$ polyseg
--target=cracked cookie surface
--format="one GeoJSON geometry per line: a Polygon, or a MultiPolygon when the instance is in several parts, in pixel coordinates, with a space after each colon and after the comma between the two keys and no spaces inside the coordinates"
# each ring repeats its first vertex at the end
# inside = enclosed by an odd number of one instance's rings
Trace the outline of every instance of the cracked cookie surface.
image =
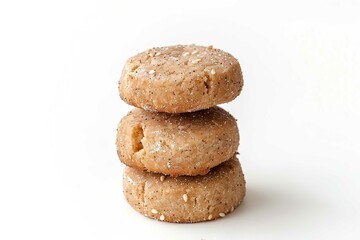
{"type": "Polygon", "coordinates": [[[186,175],[202,175],[208,173],[210,169],[231,158],[237,150],[239,143],[239,134],[236,120],[226,111],[219,107],[212,107],[212,108],[191,113],[175,114],[160,113],[150,112],[137,108],[128,113],[120,122],[118,126],[116,141],[118,155],[121,161],[128,166],[143,170],[160,173],[173,176],[186,175]]]}

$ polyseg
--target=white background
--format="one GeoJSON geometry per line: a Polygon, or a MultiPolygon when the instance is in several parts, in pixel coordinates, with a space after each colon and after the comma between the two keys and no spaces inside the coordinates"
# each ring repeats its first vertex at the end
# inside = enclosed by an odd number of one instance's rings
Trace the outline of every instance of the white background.
{"type": "Polygon", "coordinates": [[[0,1],[0,239],[236,239],[360,239],[360,163],[359,139],[360,131],[360,3],[354,0],[306,1],[293,2],[289,1],[153,1],[0,1]],[[155,46],[192,43],[210,45],[232,53],[241,63],[245,81],[243,92],[236,100],[222,106],[237,117],[241,135],[240,157],[247,181],[248,190],[245,202],[233,213],[217,221],[195,224],[170,224],[148,219],[131,209],[124,200],[121,187],[121,175],[123,167],[116,155],[115,138],[117,123],[131,108],[118,98],[117,83],[125,60],[136,53],[155,46]]]}

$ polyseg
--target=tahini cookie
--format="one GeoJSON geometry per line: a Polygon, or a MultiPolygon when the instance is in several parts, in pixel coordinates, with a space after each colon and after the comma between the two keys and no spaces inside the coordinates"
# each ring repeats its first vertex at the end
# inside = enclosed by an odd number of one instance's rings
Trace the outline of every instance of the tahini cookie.
{"type": "Polygon", "coordinates": [[[191,113],[175,114],[159,113],[151,112],[136,108],[130,112],[120,122],[118,126],[116,141],[118,155],[121,161],[128,166],[143,170],[175,176],[184,175],[193,175],[206,174],[213,167],[229,159],[236,153],[239,143],[239,134],[236,120],[226,111],[219,107],[212,107],[212,108],[191,113]]]}
{"type": "Polygon", "coordinates": [[[244,176],[239,162],[235,157],[212,169],[208,174],[201,176],[181,176],[176,178],[154,173],[142,171],[132,168],[126,167],[123,174],[123,190],[125,197],[128,202],[134,209],[148,217],[164,221],[181,223],[207,221],[223,217],[234,210],[241,202],[245,195],[245,183],[244,176]]]}
{"type": "Polygon", "coordinates": [[[160,112],[174,113],[191,112],[211,107],[223,103],[229,102],[239,95],[243,85],[243,79],[241,69],[238,61],[230,54],[218,49],[194,45],[177,45],[166,47],[154,48],[138,54],[128,59],[123,69],[119,84],[120,97],[129,104],[146,110],[160,112]]]}

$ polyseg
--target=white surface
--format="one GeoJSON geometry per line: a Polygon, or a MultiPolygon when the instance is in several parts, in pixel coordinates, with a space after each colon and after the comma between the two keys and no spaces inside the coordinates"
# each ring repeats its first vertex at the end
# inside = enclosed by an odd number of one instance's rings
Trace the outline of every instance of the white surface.
{"type": "Polygon", "coordinates": [[[360,239],[360,169],[359,137],[360,133],[360,22],[358,1],[270,1],[201,1],[161,2],[152,0],[143,2],[95,1],[1,1],[0,6],[0,101],[1,108],[0,140],[0,239],[237,239],[360,239]],[[123,166],[118,162],[114,142],[117,123],[131,108],[118,98],[117,82],[126,58],[152,46],[194,43],[214,46],[230,52],[239,59],[244,72],[245,84],[241,96],[231,103],[222,105],[237,118],[241,134],[240,158],[246,175],[248,191],[244,204],[232,214],[221,220],[207,223],[177,225],[150,220],[133,211],[125,202],[121,188],[121,173],[123,166]]]}

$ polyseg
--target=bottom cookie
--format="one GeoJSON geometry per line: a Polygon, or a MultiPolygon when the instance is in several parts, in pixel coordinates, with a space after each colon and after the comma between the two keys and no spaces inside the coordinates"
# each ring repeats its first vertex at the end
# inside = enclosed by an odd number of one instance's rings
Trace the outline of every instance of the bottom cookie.
{"type": "Polygon", "coordinates": [[[245,182],[243,173],[238,159],[234,156],[233,158],[211,169],[208,174],[199,176],[187,176],[171,177],[160,174],[146,172],[128,167],[125,168],[123,175],[123,190],[126,199],[134,209],[148,217],[164,221],[181,223],[198,222],[212,220],[222,217],[231,212],[240,204],[245,195],[245,182]]]}

